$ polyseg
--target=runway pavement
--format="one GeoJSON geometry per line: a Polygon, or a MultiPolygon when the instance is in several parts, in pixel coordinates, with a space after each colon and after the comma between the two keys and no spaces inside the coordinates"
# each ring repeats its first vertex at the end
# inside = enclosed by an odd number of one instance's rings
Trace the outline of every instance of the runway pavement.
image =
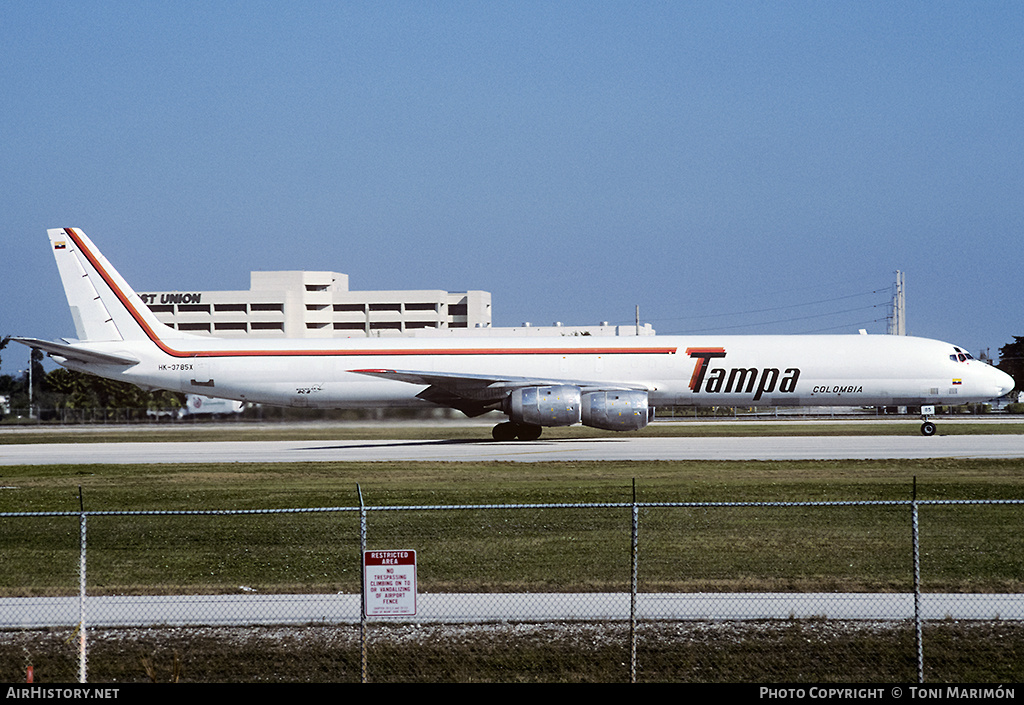
{"type": "MultiPolygon", "coordinates": [[[[354,594],[107,596],[87,597],[84,609],[87,624],[93,627],[208,625],[213,626],[330,624],[357,623],[360,619],[360,595],[354,594]]],[[[636,606],[638,619],[685,620],[751,620],[808,618],[854,620],[906,620],[914,618],[914,596],[909,593],[639,593],[636,606]]],[[[416,614],[402,617],[373,617],[372,621],[414,621],[418,623],[468,623],[518,621],[560,621],[629,620],[631,596],[627,593],[542,593],[520,594],[488,593],[422,593],[416,598],[416,614]]],[[[1016,594],[924,593],[920,599],[921,618],[930,620],[953,619],[1024,620],[1024,599],[1016,594]]],[[[80,618],[78,597],[0,599],[0,629],[22,629],[76,625],[80,618]]]]}
{"type": "Polygon", "coordinates": [[[284,463],[307,462],[394,462],[398,461],[511,462],[641,460],[766,460],[970,458],[1024,458],[1024,435],[941,435],[933,436],[830,436],[675,438],[626,436],[602,438],[499,442],[487,440],[397,440],[197,442],[66,443],[0,445],[0,465],[81,464],[146,464],[196,462],[259,462],[284,463]]]}

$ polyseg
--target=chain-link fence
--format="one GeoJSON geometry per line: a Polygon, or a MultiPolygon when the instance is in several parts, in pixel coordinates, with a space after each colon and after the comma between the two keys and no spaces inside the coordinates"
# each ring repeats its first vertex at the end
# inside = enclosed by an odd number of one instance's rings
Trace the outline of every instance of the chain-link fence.
{"type": "Polygon", "coordinates": [[[126,682],[143,680],[254,681],[897,682],[1019,682],[1024,679],[1024,538],[1021,531],[1021,500],[913,501],[870,502],[600,503],[472,506],[363,506],[270,510],[148,512],[0,513],[0,674],[2,680],[126,682]],[[365,549],[407,549],[417,552],[415,615],[366,618],[362,605],[362,556],[365,549]]]}

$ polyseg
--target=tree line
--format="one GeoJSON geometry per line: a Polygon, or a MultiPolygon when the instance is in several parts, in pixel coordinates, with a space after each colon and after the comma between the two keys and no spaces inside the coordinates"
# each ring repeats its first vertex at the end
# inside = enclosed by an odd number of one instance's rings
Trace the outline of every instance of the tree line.
{"type": "Polygon", "coordinates": [[[1013,377],[1015,384],[1014,391],[1019,392],[1024,391],[1024,337],[1014,336],[1014,341],[1003,346],[999,349],[1000,357],[1000,361],[997,367],[1013,377]]]}

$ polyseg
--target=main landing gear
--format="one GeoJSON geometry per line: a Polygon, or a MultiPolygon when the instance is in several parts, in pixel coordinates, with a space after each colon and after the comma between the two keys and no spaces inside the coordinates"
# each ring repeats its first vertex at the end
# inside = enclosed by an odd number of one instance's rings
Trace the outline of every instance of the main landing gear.
{"type": "Polygon", "coordinates": [[[933,436],[936,432],[936,424],[928,420],[928,416],[934,413],[934,406],[922,406],[922,424],[920,429],[923,436],[933,436]]]}
{"type": "Polygon", "coordinates": [[[492,430],[492,436],[494,440],[501,441],[511,441],[516,439],[526,441],[538,440],[542,432],[542,427],[537,425],[511,422],[504,422],[496,425],[492,430]]]}

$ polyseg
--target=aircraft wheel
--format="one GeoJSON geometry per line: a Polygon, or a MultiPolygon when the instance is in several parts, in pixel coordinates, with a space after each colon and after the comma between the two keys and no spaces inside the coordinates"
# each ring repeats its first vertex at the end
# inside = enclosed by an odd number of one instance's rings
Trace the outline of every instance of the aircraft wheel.
{"type": "Polygon", "coordinates": [[[510,422],[503,422],[496,425],[492,430],[492,438],[497,441],[508,441],[515,440],[517,433],[516,425],[510,422]]]}
{"type": "Polygon", "coordinates": [[[528,441],[537,440],[541,435],[543,430],[541,426],[529,424],[517,424],[517,436],[519,440],[528,441]]]}
{"type": "Polygon", "coordinates": [[[932,422],[924,422],[921,426],[921,431],[922,435],[927,436],[931,436],[935,434],[936,430],[936,425],[932,422]]]}

